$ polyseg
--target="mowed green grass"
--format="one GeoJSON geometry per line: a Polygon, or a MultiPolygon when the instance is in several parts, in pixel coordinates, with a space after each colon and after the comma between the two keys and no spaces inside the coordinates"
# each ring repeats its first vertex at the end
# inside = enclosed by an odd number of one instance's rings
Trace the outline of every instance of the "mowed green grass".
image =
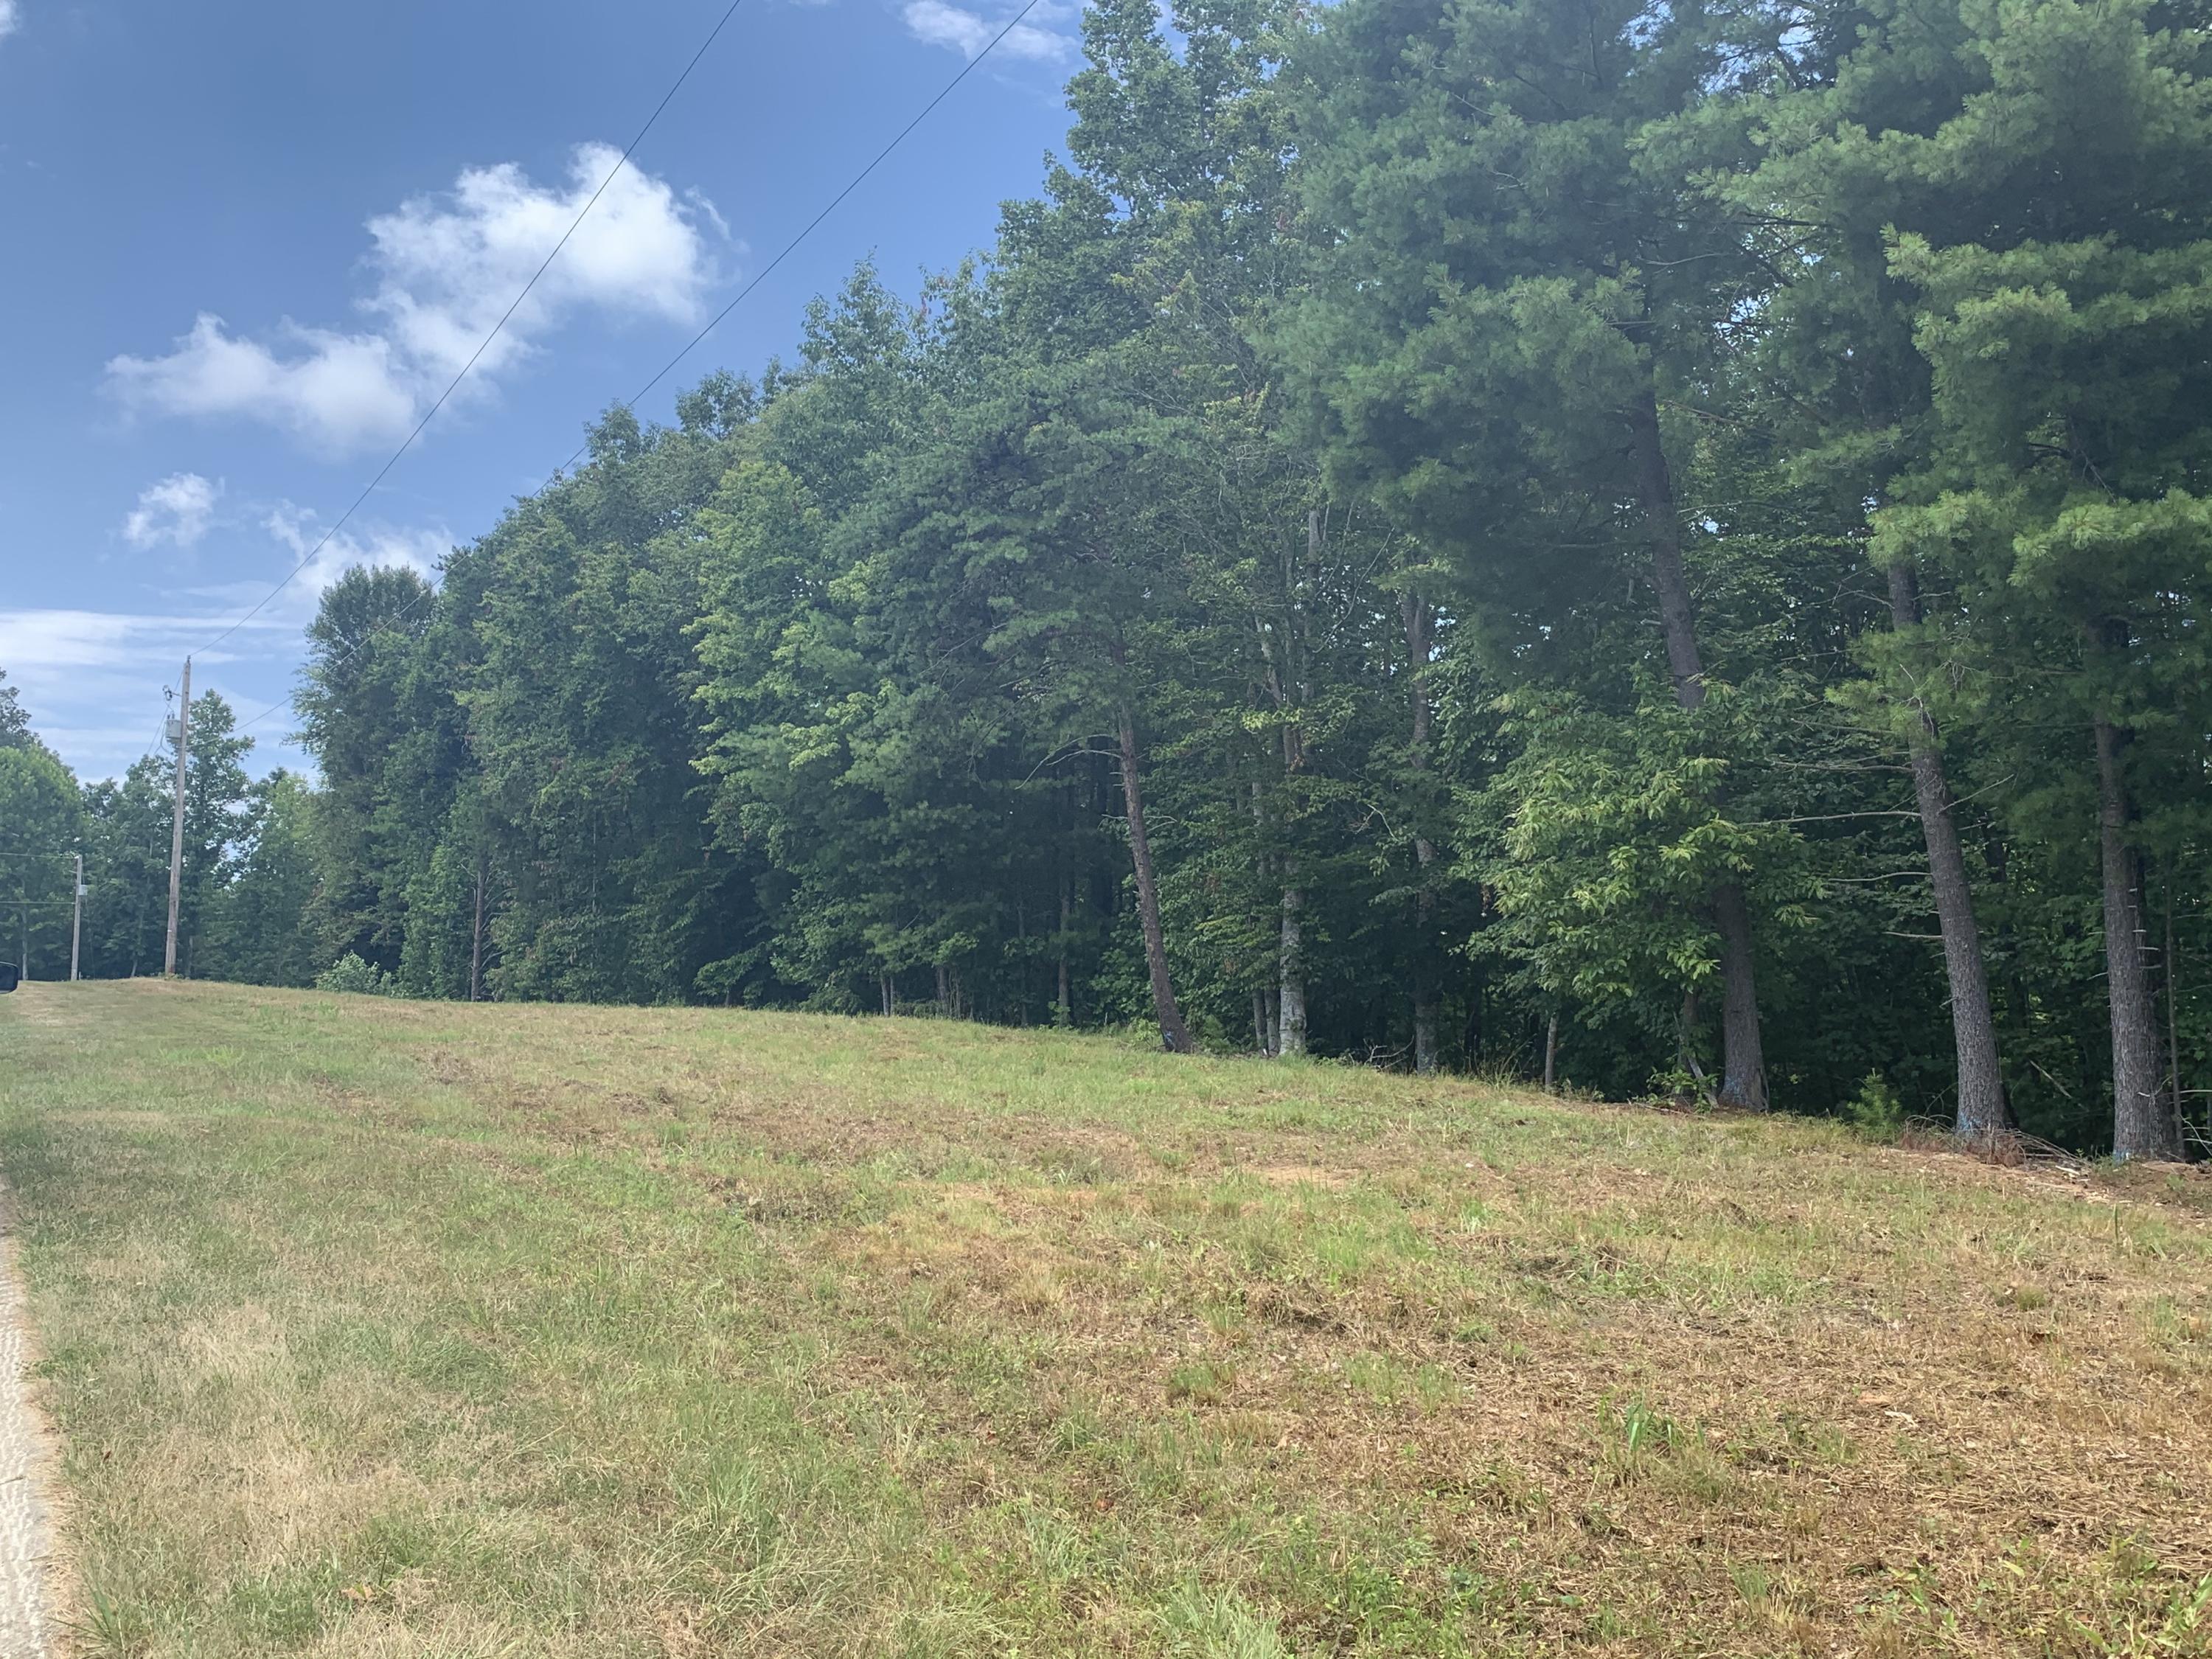
{"type": "Polygon", "coordinates": [[[145,982],[28,988],[0,1003],[0,1152],[43,1355],[38,1388],[64,1441],[62,1508],[76,1652],[121,1656],[851,1655],[2198,1654],[2212,1651],[2212,1194],[2196,1173],[2074,1177],[1863,1145],[1830,1126],[1676,1115],[1329,1066],[1171,1059],[1103,1039],[917,1022],[706,1012],[465,1006],[145,982]]]}

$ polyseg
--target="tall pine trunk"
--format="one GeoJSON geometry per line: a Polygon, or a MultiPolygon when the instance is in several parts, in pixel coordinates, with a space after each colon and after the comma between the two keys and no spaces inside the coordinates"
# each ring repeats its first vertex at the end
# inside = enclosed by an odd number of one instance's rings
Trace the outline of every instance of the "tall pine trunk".
{"type": "MultiPolygon", "coordinates": [[[[1957,1133],[1978,1138],[1999,1133],[2010,1127],[1985,966],[1969,881],[1934,722],[1917,697],[1910,759],[1946,962],[1956,1052],[1957,1133]]],[[[1918,628],[1923,616],[1912,567],[1901,562],[1889,568],[1888,581],[1893,627],[1901,633],[1918,628]]]]}
{"type": "Polygon", "coordinates": [[[2178,1139],[2181,1133],[2183,1095],[2178,1027],[2178,973],[2179,961],[2175,935],[2172,878],[2166,878],[2166,900],[2164,921],[2165,934],[2161,975],[2166,1000],[2168,1057],[2169,1105],[2178,1139]]]}
{"type": "MultiPolygon", "coordinates": [[[[1298,648],[1303,637],[1304,596],[1316,571],[1326,533],[1320,508],[1307,512],[1304,565],[1294,564],[1290,545],[1285,544],[1283,575],[1286,618],[1281,638],[1281,661],[1273,680],[1277,710],[1285,717],[1281,728],[1281,752],[1285,781],[1292,780],[1303,767],[1303,733],[1298,720],[1307,693],[1298,648]]],[[[1304,925],[1304,890],[1296,882],[1296,858],[1285,855],[1280,899],[1276,1050],[1279,1056],[1304,1056],[1307,1052],[1306,968],[1304,925]]]]}
{"type": "Polygon", "coordinates": [[[1280,1013],[1279,1053],[1285,1056],[1303,1056],[1308,1052],[1303,914],[1304,890],[1292,884],[1282,889],[1279,962],[1280,1013]]]}
{"type": "MultiPolygon", "coordinates": [[[[1412,965],[1414,1066],[1417,1074],[1433,1073],[1437,1066],[1437,985],[1432,951],[1434,897],[1429,883],[1437,852],[1432,842],[1417,830],[1413,842],[1419,885],[1415,909],[1415,946],[1412,965]]],[[[1418,777],[1428,770],[1433,717],[1427,687],[1427,669],[1433,647],[1434,612],[1418,592],[1408,591],[1403,601],[1412,702],[1412,732],[1408,764],[1418,777]]]]}
{"type": "Polygon", "coordinates": [[[2116,1159],[2171,1160],[2180,1155],[2178,1126],[2167,1107],[2163,1085],[2144,919],[2140,857],[2130,837],[2131,812],[2120,758],[2129,734],[2100,716],[2094,723],[2099,789],[2102,889],[2115,1113],[2113,1154],[2116,1159]]]}
{"type": "Polygon", "coordinates": [[[488,871],[485,860],[480,850],[477,866],[472,923],[469,1001],[481,1001],[483,980],[482,970],[488,871]]]}
{"type": "Polygon", "coordinates": [[[1139,771],[1140,757],[1132,711],[1125,704],[1119,709],[1119,739],[1125,809],[1137,887],[1140,922],[1156,1016],[1164,1048],[1170,1052],[1190,1053],[1194,1047],[1175,998],[1165,951],[1155,870],[1146,826],[1139,771]]]}
{"type": "MultiPolygon", "coordinates": [[[[1659,425],[1655,391],[1646,388],[1627,414],[1636,457],[1639,503],[1645,519],[1654,588],[1659,608],[1670,674],[1679,707],[1690,710],[1703,705],[1706,693],[1692,609],[1684,568],[1675,500],[1659,425]]],[[[1761,1112],[1768,1106],[1756,989],[1750,913],[1740,883],[1726,879],[1717,885],[1711,896],[1711,912],[1719,938],[1723,992],[1723,1075],[1717,1095],[1720,1104],[1761,1112]]]]}
{"type": "Polygon", "coordinates": [[[1057,952],[1055,1009],[1055,1024],[1064,1029],[1072,1025],[1072,993],[1069,945],[1072,931],[1073,905],[1073,872],[1063,868],[1060,897],[1060,926],[1057,952]]]}

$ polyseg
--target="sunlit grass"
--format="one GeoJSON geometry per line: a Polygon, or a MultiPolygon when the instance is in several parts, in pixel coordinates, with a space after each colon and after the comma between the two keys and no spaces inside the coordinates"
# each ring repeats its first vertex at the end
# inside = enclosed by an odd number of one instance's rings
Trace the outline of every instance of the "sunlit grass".
{"type": "Polygon", "coordinates": [[[0,1006],[0,1135],[64,1460],[78,1644],[89,1655],[1209,1655],[2211,1652],[2212,1205],[2196,1176],[2079,1180],[1867,1146],[1826,1125],[1680,1116],[1329,1066],[1176,1059],[1091,1037],[924,1023],[705,1012],[459,1006],[148,983],[27,988],[0,1006]]]}

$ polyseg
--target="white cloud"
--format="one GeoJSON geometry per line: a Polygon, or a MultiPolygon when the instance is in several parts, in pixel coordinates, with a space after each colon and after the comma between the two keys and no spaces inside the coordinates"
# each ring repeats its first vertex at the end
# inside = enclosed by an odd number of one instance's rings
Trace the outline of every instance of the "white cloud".
{"type": "MultiPolygon", "coordinates": [[[[955,49],[971,60],[985,49],[1005,26],[988,21],[980,14],[943,0],[906,0],[902,15],[909,33],[926,44],[955,49]]],[[[1012,58],[1038,61],[1060,61],[1073,56],[1076,43],[1068,37],[1024,21],[1012,27],[996,50],[1012,58]]]]}
{"type": "MultiPolygon", "coordinates": [[[[159,689],[188,653],[195,653],[195,690],[219,690],[246,720],[283,697],[302,647],[301,629],[326,588],[355,565],[403,565],[430,576],[453,543],[443,527],[411,528],[371,525],[335,536],[282,594],[217,649],[205,649],[208,640],[230,625],[322,538],[315,517],[286,502],[267,510],[262,525],[271,538],[265,568],[251,579],[155,595],[152,607],[138,611],[52,609],[0,611],[0,659],[33,714],[37,730],[83,778],[114,775],[155,744],[161,708],[159,689]]],[[[283,758],[284,719],[275,717],[255,729],[269,759],[283,758]]]]}
{"type": "Polygon", "coordinates": [[[185,629],[199,625],[186,619],[160,616],[58,609],[0,612],[0,660],[5,660],[11,678],[26,685],[37,684],[42,677],[86,669],[107,667],[132,656],[146,639],[182,638],[185,629]]]}
{"type": "MultiPolygon", "coordinates": [[[[323,592],[354,566],[400,566],[434,579],[440,563],[453,547],[453,538],[442,527],[414,528],[374,526],[342,532],[325,541],[315,514],[284,501],[268,512],[262,526],[289,556],[287,568],[302,559],[311,560],[288,587],[283,605],[292,611],[292,626],[302,626],[323,592]]],[[[258,599],[269,584],[259,580],[237,585],[237,593],[258,599]]]]}
{"type": "Polygon", "coordinates": [[[20,27],[20,14],[16,0],[0,0],[0,39],[15,32],[20,27]]]}
{"type": "Polygon", "coordinates": [[[418,391],[386,341],[374,336],[348,336],[285,324],[281,331],[288,356],[267,345],[230,335],[222,318],[204,312],[172,354],[153,360],[119,356],[106,365],[110,388],[133,410],[185,416],[249,416],[292,431],[320,450],[337,453],[404,435],[413,420],[418,391]]]}
{"type": "MultiPolygon", "coordinates": [[[[252,418],[287,431],[326,454],[380,446],[403,438],[465,364],[612,168],[620,152],[603,144],[585,144],[573,153],[566,186],[538,186],[513,164],[464,170],[449,192],[413,198],[368,222],[376,289],[359,303],[369,323],[350,332],[284,321],[267,341],[234,335],[220,317],[204,312],[166,356],[118,356],[107,364],[108,386],[132,411],[185,416],[252,418]]],[[[586,311],[687,323],[696,319],[719,274],[710,244],[725,233],[710,202],[679,196],[666,182],[625,166],[476,367],[459,396],[483,395],[568,317],[586,311]]]]}
{"type": "Polygon", "coordinates": [[[144,550],[167,543],[181,549],[190,549],[202,539],[211,525],[222,486],[194,472],[179,472],[152,484],[141,493],[137,507],[125,518],[123,534],[132,545],[144,550]]]}
{"type": "MultiPolygon", "coordinates": [[[[0,611],[0,657],[33,716],[35,729],[83,779],[115,775],[159,742],[163,680],[173,682],[184,654],[204,644],[213,630],[210,617],[180,606],[176,612],[112,612],[70,609],[0,611]]],[[[237,658],[229,653],[207,653],[196,663],[196,690],[215,682],[237,658]]],[[[287,618],[281,632],[296,636],[297,620],[287,618]]]]}

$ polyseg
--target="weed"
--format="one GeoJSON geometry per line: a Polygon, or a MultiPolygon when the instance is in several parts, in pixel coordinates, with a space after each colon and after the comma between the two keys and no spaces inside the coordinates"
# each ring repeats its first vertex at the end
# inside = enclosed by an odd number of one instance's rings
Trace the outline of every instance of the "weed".
{"type": "Polygon", "coordinates": [[[1170,1403],[1185,1402],[1198,1406],[1215,1406],[1226,1398],[1236,1380],[1236,1367],[1224,1362],[1195,1362],[1177,1366],[1170,1372],[1166,1386],[1166,1397],[1170,1403]]]}
{"type": "Polygon", "coordinates": [[[1784,1411],[1775,1419],[1790,1456],[1809,1462],[1834,1464],[1848,1462],[1853,1454],[1850,1440],[1844,1431],[1835,1425],[1814,1421],[1799,1412],[1784,1411]]]}
{"type": "Polygon", "coordinates": [[[145,1611],[136,1603],[118,1600],[95,1586],[88,1594],[88,1606],[82,1616],[73,1623],[73,1632],[87,1653],[99,1659],[138,1659],[149,1651],[154,1625],[145,1611]]]}
{"type": "Polygon", "coordinates": [[[1672,1455],[1680,1434],[1674,1420],[1651,1406],[1642,1395],[1634,1395],[1608,1411],[1602,1421],[1606,1431],[1603,1464],[1618,1483],[1644,1476],[1656,1461],[1672,1455]]]}
{"type": "Polygon", "coordinates": [[[1172,1590],[1160,1613],[1160,1622],[1167,1640],[1167,1652],[1177,1659],[1289,1659],[1289,1652],[1274,1626],[1232,1591],[1209,1590],[1194,1583],[1184,1583],[1172,1590]]]}

